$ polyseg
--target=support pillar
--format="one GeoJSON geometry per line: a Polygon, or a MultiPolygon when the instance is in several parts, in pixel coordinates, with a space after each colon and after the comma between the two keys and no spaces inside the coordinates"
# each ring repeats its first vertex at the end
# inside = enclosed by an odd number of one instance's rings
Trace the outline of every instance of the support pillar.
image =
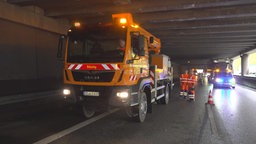
{"type": "Polygon", "coordinates": [[[243,76],[247,75],[249,71],[248,60],[248,54],[243,54],[241,57],[241,76],[243,76]]]}

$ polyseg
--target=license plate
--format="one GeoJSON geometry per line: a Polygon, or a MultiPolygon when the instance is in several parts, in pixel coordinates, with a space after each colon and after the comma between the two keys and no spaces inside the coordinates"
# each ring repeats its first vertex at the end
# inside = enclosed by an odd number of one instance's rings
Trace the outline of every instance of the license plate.
{"type": "Polygon", "coordinates": [[[85,96],[99,96],[99,92],[91,91],[84,91],[83,94],[85,96]]]}

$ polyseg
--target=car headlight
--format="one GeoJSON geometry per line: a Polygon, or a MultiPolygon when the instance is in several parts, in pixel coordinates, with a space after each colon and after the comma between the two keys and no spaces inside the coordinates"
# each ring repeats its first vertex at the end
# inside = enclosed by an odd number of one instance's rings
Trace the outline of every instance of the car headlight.
{"type": "Polygon", "coordinates": [[[223,82],[223,79],[219,78],[216,78],[215,81],[219,83],[223,82]]]}
{"type": "Polygon", "coordinates": [[[228,81],[231,83],[235,83],[235,79],[233,78],[228,81]]]}

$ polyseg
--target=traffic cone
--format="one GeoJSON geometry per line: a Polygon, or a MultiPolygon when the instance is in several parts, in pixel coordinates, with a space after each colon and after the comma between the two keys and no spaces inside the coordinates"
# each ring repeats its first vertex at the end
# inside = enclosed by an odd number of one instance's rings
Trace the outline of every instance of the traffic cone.
{"type": "Polygon", "coordinates": [[[211,89],[209,92],[208,100],[207,104],[214,105],[213,96],[212,98],[211,89]]]}

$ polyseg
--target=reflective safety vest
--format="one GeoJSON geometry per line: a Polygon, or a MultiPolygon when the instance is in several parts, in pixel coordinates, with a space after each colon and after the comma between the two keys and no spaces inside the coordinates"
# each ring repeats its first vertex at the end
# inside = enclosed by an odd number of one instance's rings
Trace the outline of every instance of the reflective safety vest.
{"type": "Polygon", "coordinates": [[[191,75],[188,79],[187,82],[192,85],[194,85],[196,82],[196,76],[195,75],[191,75]]]}
{"type": "Polygon", "coordinates": [[[188,82],[189,74],[181,74],[180,78],[180,82],[183,83],[187,83],[188,82]]]}

